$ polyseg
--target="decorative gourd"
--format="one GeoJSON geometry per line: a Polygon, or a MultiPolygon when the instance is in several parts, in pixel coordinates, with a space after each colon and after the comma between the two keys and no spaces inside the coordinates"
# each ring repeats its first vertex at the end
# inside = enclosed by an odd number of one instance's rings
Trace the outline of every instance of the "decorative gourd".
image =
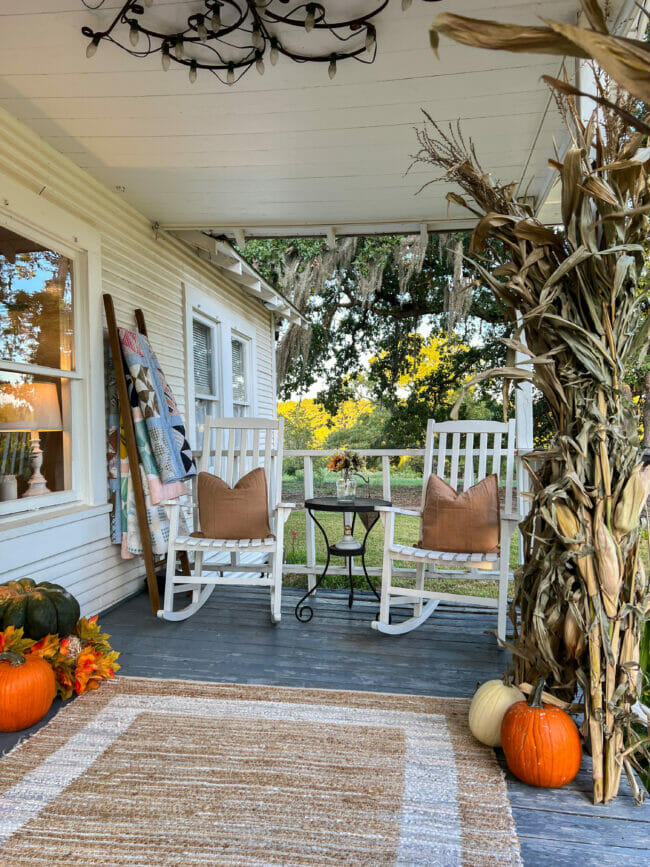
{"type": "Polygon", "coordinates": [[[5,732],[19,731],[32,725],[41,720],[49,709],[55,696],[56,688],[54,673],[48,662],[38,655],[29,655],[25,657],[17,653],[6,651],[0,654],[0,731],[5,732]]]}
{"type": "Polygon", "coordinates": [[[582,756],[581,742],[577,727],[571,717],[563,709],[542,704],[541,697],[545,681],[541,677],[537,682],[528,703],[524,701],[512,705],[505,713],[501,728],[501,742],[509,768],[516,777],[531,785],[550,788],[563,786],[575,778],[579,770],[582,756]]]}
{"type": "Polygon", "coordinates": [[[24,629],[25,636],[37,641],[49,634],[64,636],[72,632],[80,616],[79,601],[61,586],[48,582],[37,583],[30,578],[22,578],[18,580],[12,580],[0,585],[0,630],[11,626],[24,629]]]}
{"type": "Polygon", "coordinates": [[[476,739],[489,746],[494,747],[501,745],[500,733],[502,720],[505,712],[512,704],[525,700],[524,694],[516,687],[503,680],[494,679],[486,682],[479,687],[472,700],[469,712],[469,728],[476,739]]]}

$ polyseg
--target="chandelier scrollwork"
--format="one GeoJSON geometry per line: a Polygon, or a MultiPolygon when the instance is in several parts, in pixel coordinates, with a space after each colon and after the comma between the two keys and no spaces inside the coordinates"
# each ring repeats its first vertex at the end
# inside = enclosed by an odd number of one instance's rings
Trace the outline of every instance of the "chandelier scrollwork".
{"type": "MultiPolygon", "coordinates": [[[[188,16],[184,27],[170,32],[163,32],[148,21],[153,0],[127,0],[104,30],[95,30],[88,26],[81,27],[82,34],[89,39],[86,50],[87,58],[93,57],[102,41],[110,42],[137,58],[159,53],[163,70],[167,71],[173,63],[188,68],[190,82],[195,82],[200,71],[213,73],[224,84],[233,85],[254,66],[259,74],[265,73],[265,57],[274,66],[282,55],[297,63],[309,62],[327,64],[329,77],[334,79],[339,61],[351,59],[368,64],[374,63],[377,53],[376,17],[388,6],[390,0],[374,0],[371,10],[339,20],[329,20],[324,2],[304,2],[290,6],[293,0],[204,0],[193,5],[202,7],[188,16]],[[308,53],[292,45],[291,32],[296,33],[296,27],[308,34],[327,35],[331,43],[331,50],[308,53]]],[[[98,10],[106,0],[81,0],[88,9],[98,10]]],[[[407,11],[413,0],[401,0],[402,9],[407,11]]]]}

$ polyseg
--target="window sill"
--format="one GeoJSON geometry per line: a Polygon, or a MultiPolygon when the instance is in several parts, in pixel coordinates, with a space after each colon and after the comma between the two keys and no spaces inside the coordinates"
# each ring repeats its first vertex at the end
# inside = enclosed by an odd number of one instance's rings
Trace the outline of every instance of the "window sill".
{"type": "Polygon", "coordinates": [[[103,504],[99,506],[91,506],[79,503],[64,507],[60,505],[45,509],[39,509],[37,513],[33,512],[21,514],[17,513],[0,519],[0,542],[5,542],[26,535],[52,529],[62,525],[67,526],[77,522],[99,517],[110,512],[112,508],[110,504],[103,504]]]}

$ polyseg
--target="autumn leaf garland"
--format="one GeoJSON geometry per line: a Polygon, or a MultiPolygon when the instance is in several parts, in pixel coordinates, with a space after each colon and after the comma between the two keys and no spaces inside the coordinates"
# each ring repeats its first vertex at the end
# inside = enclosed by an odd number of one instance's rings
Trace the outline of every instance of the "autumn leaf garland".
{"type": "Polygon", "coordinates": [[[74,693],[80,695],[87,690],[97,689],[101,680],[114,677],[115,673],[121,666],[116,662],[120,654],[112,649],[108,641],[109,635],[101,632],[96,616],[88,619],[84,617],[79,620],[72,635],[61,638],[56,635],[48,635],[37,642],[24,637],[23,628],[17,629],[12,626],[0,633],[0,652],[11,651],[24,655],[35,654],[45,659],[51,666],[54,671],[58,695],[65,700],[70,698],[74,693]]]}

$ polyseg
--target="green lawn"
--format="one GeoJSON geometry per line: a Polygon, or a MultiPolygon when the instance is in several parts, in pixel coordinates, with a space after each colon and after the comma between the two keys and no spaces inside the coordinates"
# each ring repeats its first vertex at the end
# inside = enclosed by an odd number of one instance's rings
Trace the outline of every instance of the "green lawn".
{"type": "MultiPolygon", "coordinates": [[[[285,527],[285,559],[287,563],[306,564],[305,530],[305,519],[310,520],[306,513],[296,510],[291,515],[285,527]]],[[[480,581],[457,579],[433,579],[426,582],[427,589],[460,594],[493,597],[497,597],[497,583],[492,580],[480,581]]],[[[383,528],[380,520],[368,536],[366,559],[366,565],[381,567],[384,535],[383,528]]],[[[398,543],[412,545],[417,544],[419,519],[402,516],[396,516],[395,538],[398,543]]],[[[341,514],[317,513],[318,519],[324,526],[331,544],[343,536],[343,522],[341,514]]],[[[326,557],[325,545],[321,532],[315,527],[316,562],[324,565],[326,557]]],[[[326,576],[322,586],[336,588],[347,586],[347,576],[326,576]]],[[[286,574],[284,580],[286,586],[307,587],[307,576],[286,574]]],[[[517,566],[517,538],[515,534],[511,543],[511,569],[517,566]]],[[[355,537],[361,541],[365,530],[358,518],[355,527],[355,537]]],[[[355,577],[355,586],[366,587],[364,577],[355,577]]],[[[344,558],[332,557],[332,565],[344,565],[344,558]]],[[[413,581],[404,580],[404,587],[413,581]]],[[[374,581],[377,586],[380,582],[378,576],[374,581]]]]}

